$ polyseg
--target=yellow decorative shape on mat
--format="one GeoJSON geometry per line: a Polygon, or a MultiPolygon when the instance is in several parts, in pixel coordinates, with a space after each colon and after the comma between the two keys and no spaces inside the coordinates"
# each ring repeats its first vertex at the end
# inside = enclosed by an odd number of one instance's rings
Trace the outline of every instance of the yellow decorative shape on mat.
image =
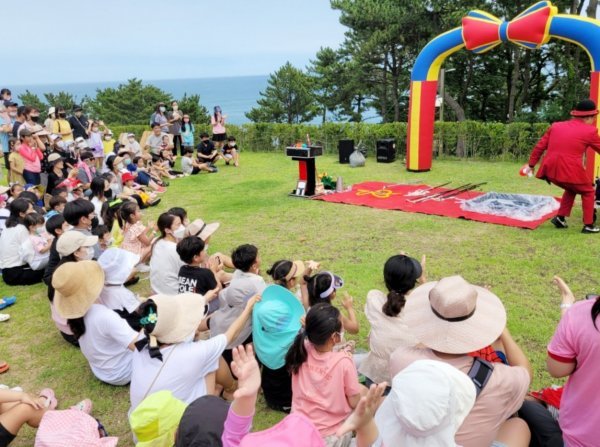
{"type": "Polygon", "coordinates": [[[401,193],[394,193],[392,190],[388,189],[382,189],[373,191],[364,189],[360,189],[356,191],[356,196],[363,196],[370,195],[376,198],[381,199],[387,199],[394,195],[401,195],[401,193]]]}

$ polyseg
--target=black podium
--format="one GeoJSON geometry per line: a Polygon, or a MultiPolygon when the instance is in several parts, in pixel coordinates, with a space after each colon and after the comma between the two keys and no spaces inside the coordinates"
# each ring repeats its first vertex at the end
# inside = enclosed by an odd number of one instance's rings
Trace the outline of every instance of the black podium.
{"type": "Polygon", "coordinates": [[[320,194],[316,189],[317,181],[317,174],[316,170],[315,157],[323,155],[323,148],[320,146],[311,146],[307,147],[286,147],[286,155],[292,158],[292,160],[298,161],[299,173],[296,187],[289,195],[293,197],[310,198],[320,194]]]}

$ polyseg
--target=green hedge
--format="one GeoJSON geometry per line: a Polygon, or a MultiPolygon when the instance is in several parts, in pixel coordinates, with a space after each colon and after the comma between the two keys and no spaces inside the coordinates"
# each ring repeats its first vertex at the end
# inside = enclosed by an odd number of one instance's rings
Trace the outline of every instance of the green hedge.
{"type": "MultiPolygon", "coordinates": [[[[254,123],[241,125],[227,125],[228,134],[236,137],[241,150],[276,152],[283,150],[297,139],[305,140],[308,133],[313,143],[321,142],[325,152],[336,153],[339,139],[354,139],[355,144],[362,140],[370,153],[375,153],[377,139],[385,138],[396,138],[398,155],[404,156],[406,148],[406,123],[369,124],[361,123],[328,123],[321,125],[300,124],[296,125],[264,123],[254,123]]],[[[547,123],[515,123],[509,124],[466,121],[464,122],[437,122],[435,126],[434,149],[437,156],[456,156],[460,155],[464,157],[501,160],[526,159],[535,144],[548,127],[547,123]],[[462,154],[457,153],[457,147],[463,148],[462,154]]],[[[149,127],[141,125],[121,126],[109,126],[117,135],[122,132],[133,132],[139,137],[149,127]]],[[[205,131],[210,134],[210,125],[196,125],[196,141],[201,132],[205,131]]]]}

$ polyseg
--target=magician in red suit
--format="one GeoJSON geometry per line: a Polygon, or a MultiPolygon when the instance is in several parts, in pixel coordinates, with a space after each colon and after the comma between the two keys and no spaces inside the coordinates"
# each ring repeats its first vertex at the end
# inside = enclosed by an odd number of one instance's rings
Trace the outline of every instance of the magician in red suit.
{"type": "Polygon", "coordinates": [[[576,195],[581,194],[584,226],[581,233],[596,234],[600,233],[600,228],[596,227],[594,215],[595,189],[592,181],[586,172],[584,158],[588,147],[600,154],[600,138],[595,123],[598,110],[594,101],[587,99],[578,103],[575,109],[571,112],[572,120],[553,123],[535,147],[525,168],[526,173],[531,173],[542,156],[546,152],[536,176],[564,189],[560,207],[556,217],[552,218],[552,223],[558,228],[568,228],[566,217],[570,216],[576,195]]]}

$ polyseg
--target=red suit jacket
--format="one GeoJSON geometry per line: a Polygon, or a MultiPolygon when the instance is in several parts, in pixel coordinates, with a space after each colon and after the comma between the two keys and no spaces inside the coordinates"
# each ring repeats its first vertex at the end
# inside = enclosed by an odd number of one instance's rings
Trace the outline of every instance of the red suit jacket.
{"type": "Polygon", "coordinates": [[[529,159],[529,166],[535,166],[546,150],[547,152],[537,173],[537,178],[561,183],[584,184],[590,184],[590,180],[585,170],[584,156],[588,147],[600,154],[600,138],[597,127],[587,124],[577,118],[569,121],[557,122],[552,125],[536,145],[529,159]]]}

